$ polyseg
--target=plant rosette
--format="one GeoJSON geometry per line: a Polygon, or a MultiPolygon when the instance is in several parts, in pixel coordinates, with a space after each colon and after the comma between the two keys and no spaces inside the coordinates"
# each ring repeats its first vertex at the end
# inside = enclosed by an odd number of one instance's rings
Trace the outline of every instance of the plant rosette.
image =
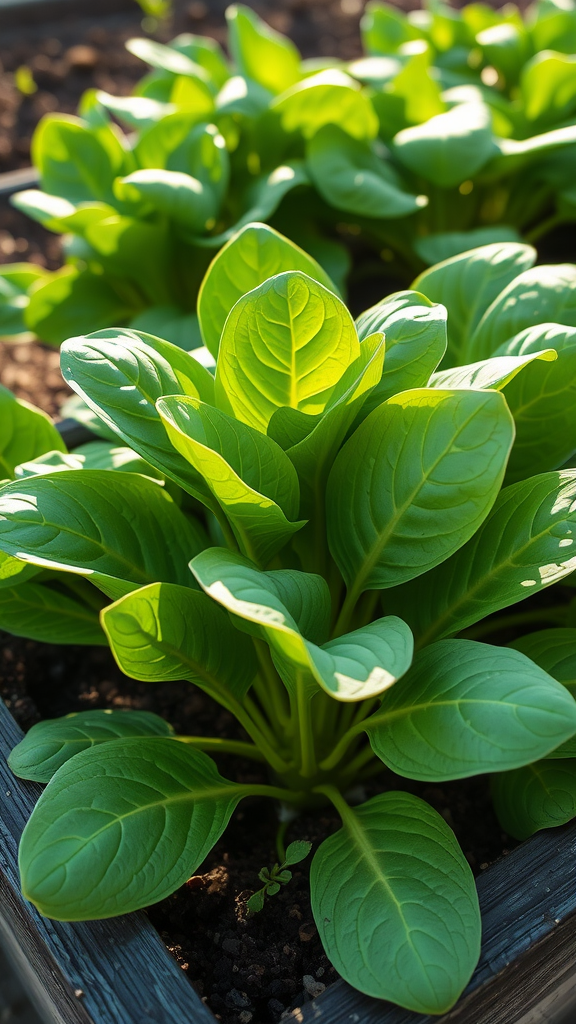
{"type": "Polygon", "coordinates": [[[407,282],[425,266],[486,243],[537,239],[559,223],[575,221],[576,111],[576,11],[573,0],[538,0],[523,20],[516,9],[491,10],[473,3],[456,12],[442,3],[407,15],[382,3],[368,3],[361,25],[365,57],[348,63],[335,59],[303,60],[292,42],[272,29],[249,7],[237,4],[227,9],[229,60],[214,39],[184,33],[165,45],[146,38],[129,39],[127,48],[150,68],[130,97],[89,89],[80,102],[77,116],[50,113],[38,124],[31,150],[42,188],[23,191],[12,199],[18,209],[65,238],[66,265],[52,274],[26,263],[0,269],[0,335],[14,338],[36,336],[51,344],[97,329],[121,324],[162,337],[190,351],[202,343],[196,312],[197,292],[212,256],[246,223],[267,221],[315,257],[343,294],[350,265],[350,242],[367,254],[368,264],[407,282]]]}
{"type": "MultiPolygon", "coordinates": [[[[437,783],[489,772],[502,827],[518,838],[571,819],[576,809],[576,633],[570,596],[576,505],[574,394],[576,383],[575,267],[533,267],[534,249],[511,242],[479,248],[429,269],[406,291],[389,296],[355,321],[317,263],[271,229],[257,224],[243,228],[213,260],[199,292],[199,321],[205,346],[195,356],[157,337],[129,329],[108,329],[67,341],[62,350],[62,371],[97,426],[118,440],[95,442],[89,453],[51,452],[50,424],[25,451],[19,434],[2,458],[13,479],[0,488],[0,544],[7,572],[39,575],[8,583],[11,595],[41,585],[53,592],[72,579],[101,604],[100,626],[122,671],[139,681],[189,680],[230,712],[245,731],[243,740],[175,735],[169,724],[147,713],[93,711],[39,723],[11,753],[15,774],[47,784],[21,839],[20,860],[23,892],[45,916],[68,921],[113,917],[164,899],[195,873],[243,798],[273,799],[292,812],[332,802],[343,825],[314,851],[310,879],[313,913],[326,953],[343,978],[359,990],[418,1012],[442,1014],[454,1004],[474,970],[480,947],[480,915],[472,873],[447,822],[422,799],[394,788],[396,776],[437,783]],[[258,785],[223,778],[212,758],[222,752],[252,758],[269,772],[258,785]],[[364,781],[382,773],[383,792],[357,805],[351,799],[364,781]],[[513,647],[487,643],[512,624],[520,637],[513,647]],[[557,601],[539,602],[540,591],[553,585],[557,601]],[[528,598],[528,609],[497,615],[528,598]],[[530,634],[531,622],[552,628],[530,634]]],[[[282,859],[260,875],[269,896],[289,878],[282,859]]],[[[7,397],[6,417],[39,416],[7,397]]],[[[41,613],[20,632],[44,639],[41,613]]],[[[61,632],[78,642],[74,621],[61,614],[61,632]]]]}

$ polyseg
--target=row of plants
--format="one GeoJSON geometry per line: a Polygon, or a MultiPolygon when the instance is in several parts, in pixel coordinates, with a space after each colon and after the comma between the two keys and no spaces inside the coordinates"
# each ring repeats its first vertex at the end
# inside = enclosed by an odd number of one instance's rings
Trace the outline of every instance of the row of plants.
{"type": "MultiPolygon", "coordinates": [[[[109,327],[64,342],[61,369],[99,439],[69,454],[49,419],[4,391],[1,396],[0,595],[0,627],[40,640],[108,644],[125,674],[147,682],[188,679],[231,713],[242,729],[242,739],[175,735],[168,722],[144,712],[92,711],[36,724],[10,757],[16,775],[47,784],[21,839],[22,891],[45,916],[68,921],[114,917],[165,898],[194,874],[244,798],[273,799],[291,814],[333,803],[343,827],[320,844],[313,856],[310,881],[313,913],[326,953],[344,979],[361,991],[423,1013],[442,1014],[454,1004],[473,972],[480,949],[480,917],[473,875],[449,825],[425,801],[398,788],[397,777],[440,783],[489,772],[501,827],[519,839],[572,818],[576,811],[576,626],[573,596],[576,453],[576,266],[534,266],[536,251],[524,242],[501,242],[473,249],[423,271],[409,289],[389,295],[354,321],[325,267],[270,227],[251,223],[232,236],[212,261],[199,290],[198,319],[203,344],[191,352],[143,330],[109,327]],[[213,758],[224,753],[255,760],[269,780],[249,785],[222,776],[213,758]],[[381,775],[382,792],[358,804],[362,784],[381,775]],[[513,625],[519,638],[504,646],[498,640],[513,625]],[[528,609],[506,610],[530,598],[528,609]]],[[[307,851],[289,849],[286,861],[261,878],[268,893],[287,880],[285,867],[307,851]]]]}
{"type": "Polygon", "coordinates": [[[352,62],[327,59],[302,60],[293,43],[267,26],[248,6],[227,9],[229,57],[212,38],[184,34],[165,45],[143,37],[126,44],[150,68],[129,98],[90,89],[81,100],[77,117],[49,114],[40,124],[32,142],[42,189],[21,192],[14,205],[63,238],[67,264],[54,274],[24,263],[5,267],[0,274],[0,333],[13,337],[37,336],[55,345],[72,335],[115,325],[156,333],[189,350],[202,343],[196,316],[198,289],[212,257],[245,223],[267,221],[315,257],[343,294],[352,252],[364,254],[364,268],[355,266],[356,275],[385,268],[407,284],[424,267],[481,244],[502,241],[535,241],[556,224],[576,220],[576,10],[573,0],[537,0],[524,17],[511,4],[498,11],[478,2],[456,11],[436,0],[425,10],[404,14],[378,0],[368,4],[361,26],[365,56],[352,62]]]}

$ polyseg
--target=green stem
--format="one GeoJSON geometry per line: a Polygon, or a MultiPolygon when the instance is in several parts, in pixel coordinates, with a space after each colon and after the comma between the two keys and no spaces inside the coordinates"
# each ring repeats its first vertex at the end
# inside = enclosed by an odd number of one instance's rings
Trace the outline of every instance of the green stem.
{"type": "Polygon", "coordinates": [[[358,615],[356,624],[356,628],[360,628],[369,624],[373,621],[374,615],[381,592],[380,590],[372,590],[365,592],[362,596],[361,602],[358,609],[358,615]]]}
{"type": "MultiPolygon", "coordinates": [[[[275,772],[281,774],[289,770],[289,765],[277,752],[277,741],[273,736],[271,742],[251,716],[249,710],[236,701],[229,700],[227,707],[236,718],[262,753],[275,772]]],[[[250,699],[245,698],[245,703],[250,699]]]]}
{"type": "Polygon", "coordinates": [[[459,633],[459,637],[465,639],[475,639],[519,625],[550,621],[561,625],[565,623],[568,609],[568,605],[559,605],[551,608],[537,609],[500,616],[492,619],[487,619],[459,633]]]}
{"type": "Polygon", "coordinates": [[[346,596],[332,632],[332,639],[339,637],[349,631],[351,619],[354,612],[359,593],[358,588],[355,586],[346,592],[346,596]]]}
{"type": "Polygon", "coordinates": [[[362,721],[351,727],[339,741],[334,748],[330,755],[321,762],[319,766],[322,771],[330,771],[335,768],[342,758],[357,735],[364,731],[364,722],[362,721]]]}
{"type": "Polygon", "coordinates": [[[286,859],[285,838],[289,823],[288,819],[279,825],[276,836],[276,848],[279,864],[282,865],[286,859]]]}
{"type": "Polygon", "coordinates": [[[252,744],[241,741],[234,741],[217,738],[198,736],[188,736],[178,735],[173,737],[180,742],[188,744],[201,750],[212,751],[215,753],[229,753],[250,758],[257,761],[265,762],[266,758],[264,754],[259,748],[252,744]]]}
{"type": "MultiPolygon", "coordinates": [[[[346,772],[350,772],[351,776],[356,776],[361,769],[376,756],[373,751],[370,745],[368,745],[361,750],[349,763],[346,767],[346,772]]],[[[386,768],[383,764],[381,768],[386,768]]]]}
{"type": "Polygon", "coordinates": [[[531,230],[524,234],[524,241],[531,244],[537,241],[551,230],[560,225],[569,221],[569,218],[558,213],[555,213],[537,225],[531,230]]]}
{"type": "Polygon", "coordinates": [[[263,677],[263,681],[267,688],[264,700],[267,705],[267,712],[273,721],[277,721],[283,730],[289,729],[290,721],[290,715],[286,692],[273,663],[268,645],[262,640],[253,637],[254,646],[263,677]]]}
{"type": "Polygon", "coordinates": [[[229,549],[235,552],[239,552],[239,546],[228,521],[225,515],[219,507],[218,507],[212,511],[220,526],[225,541],[229,549]]]}
{"type": "Polygon", "coordinates": [[[315,787],[313,792],[319,793],[325,795],[335,807],[339,814],[344,825],[348,824],[354,820],[354,814],[346,801],[338,789],[334,786],[326,784],[315,787]]]}
{"type": "Polygon", "coordinates": [[[241,787],[245,796],[263,796],[278,800],[282,802],[301,804],[306,795],[305,793],[264,784],[246,784],[241,787]]]}
{"type": "Polygon", "coordinates": [[[301,759],[300,774],[305,777],[311,777],[316,774],[317,770],[311,715],[311,703],[306,692],[305,678],[303,670],[298,670],[296,677],[296,707],[298,719],[298,729],[300,741],[300,755],[301,759]]]}

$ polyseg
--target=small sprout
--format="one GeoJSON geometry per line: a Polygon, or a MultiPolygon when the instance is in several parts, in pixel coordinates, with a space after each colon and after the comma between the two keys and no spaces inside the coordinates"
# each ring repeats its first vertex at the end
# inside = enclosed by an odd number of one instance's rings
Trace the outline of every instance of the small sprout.
{"type": "Polygon", "coordinates": [[[19,92],[26,96],[31,96],[37,91],[38,87],[34,79],[31,69],[26,65],[22,65],[17,68],[14,74],[15,85],[19,92]]]}
{"type": "Polygon", "coordinates": [[[262,888],[254,893],[249,899],[246,904],[248,912],[251,915],[263,909],[266,896],[274,896],[280,891],[281,885],[286,885],[292,878],[292,872],[287,869],[287,865],[294,865],[304,860],[308,855],[313,844],[307,841],[294,841],[287,847],[284,857],[283,863],[274,865],[271,869],[265,868],[261,869],[258,877],[264,884],[262,888]]]}

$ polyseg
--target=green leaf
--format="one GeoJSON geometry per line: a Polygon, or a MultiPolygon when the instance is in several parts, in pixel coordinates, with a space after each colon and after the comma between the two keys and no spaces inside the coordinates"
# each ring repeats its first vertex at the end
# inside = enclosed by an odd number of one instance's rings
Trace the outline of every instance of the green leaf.
{"type": "Polygon", "coordinates": [[[157,408],[173,445],[204,480],[229,522],[242,552],[259,564],[266,565],[304,523],[292,521],[298,516],[299,498],[298,477],[290,459],[272,439],[215,408],[191,397],[174,396],[157,401],[157,408]]]}
{"type": "Polygon", "coordinates": [[[317,683],[336,700],[353,701],[374,696],[393,684],[408,669],[412,656],[412,636],[404,623],[393,616],[380,619],[368,626],[319,646],[327,633],[330,607],[327,586],[323,577],[291,570],[259,572],[248,560],[219,548],[212,548],[190,562],[192,571],[205,592],[234,615],[256,626],[251,632],[269,642],[276,666],[290,689],[296,689],[304,674],[307,685],[312,684],[312,694],[317,683]]]}
{"type": "Polygon", "coordinates": [[[0,338],[12,338],[29,332],[24,319],[24,313],[29,301],[28,290],[38,281],[47,276],[47,271],[33,264],[10,264],[0,267],[0,338]]]}
{"type": "Polygon", "coordinates": [[[401,45],[419,36],[417,29],[408,21],[404,12],[388,4],[372,0],[366,6],[361,23],[362,42],[367,53],[377,55],[395,53],[401,45]]]}
{"type": "Polygon", "coordinates": [[[555,628],[537,631],[515,640],[509,645],[527,656],[568,689],[572,694],[576,696],[576,628],[555,628]]]}
{"type": "Polygon", "coordinates": [[[37,574],[39,570],[23,561],[5,554],[4,552],[0,552],[0,589],[6,587],[10,588],[16,584],[20,584],[29,579],[37,574]]]}
{"type": "MultiPolygon", "coordinates": [[[[96,611],[72,597],[44,583],[27,582],[27,574],[22,573],[13,579],[15,586],[0,585],[0,628],[13,635],[51,644],[75,644],[106,645],[96,611]]],[[[32,566],[26,566],[32,576],[35,574],[32,566]]]]}
{"type": "Polygon", "coordinates": [[[207,70],[179,48],[175,48],[172,44],[167,46],[149,38],[132,38],[127,40],[125,46],[128,51],[152,67],[169,73],[176,76],[187,76],[198,77],[207,84],[211,82],[211,77],[207,70]]]}
{"type": "Polygon", "coordinates": [[[325,124],[337,124],[352,138],[366,141],[375,138],[378,133],[378,119],[368,99],[363,93],[359,84],[343,72],[336,69],[329,69],[306,78],[283,93],[271,102],[271,109],[278,112],[284,132],[298,132],[306,139],[311,139],[325,124]]]}
{"type": "Polygon", "coordinates": [[[438,1014],[450,1009],[468,981],[479,957],[481,922],[473,876],[451,829],[427,803],[408,793],[387,792],[347,811],[342,829],[324,841],[315,854],[311,869],[311,894],[313,914],[323,945],[333,965],[347,982],[368,995],[390,1001],[417,1012],[438,1014]]]}
{"type": "Polygon", "coordinates": [[[561,826],[576,816],[576,759],[557,760],[545,759],[513,771],[494,775],[491,781],[492,797],[497,816],[503,829],[517,839],[524,840],[541,829],[561,826]]]}
{"type": "Polygon", "coordinates": [[[370,414],[343,447],[335,461],[327,484],[328,536],[329,547],[347,583],[349,604],[366,590],[392,587],[422,574],[450,556],[474,534],[490,510],[500,487],[513,437],[513,424],[503,397],[496,392],[438,391],[432,388],[405,392],[388,400],[370,414]]]}
{"type": "Polygon", "coordinates": [[[161,169],[148,168],[136,171],[126,177],[117,180],[114,190],[120,199],[128,202],[141,200],[150,202],[155,210],[194,232],[203,233],[213,225],[218,210],[214,194],[197,179],[189,174],[161,169]]]}
{"type": "Polygon", "coordinates": [[[208,349],[216,357],[225,322],[235,303],[244,295],[279,273],[300,270],[330,290],[336,292],[334,284],[318,263],[292,242],[265,224],[253,223],[244,227],[227,242],[211,263],[202,283],[198,298],[198,313],[203,340],[208,349]]]}
{"type": "Polygon", "coordinates": [[[402,391],[426,386],[431,375],[445,355],[447,343],[446,312],[443,306],[432,303],[418,292],[406,291],[392,294],[362,314],[355,323],[361,340],[374,331],[380,331],[385,335],[386,353],[382,377],[363,407],[363,414],[369,413],[387,399],[402,391]]]}
{"type": "Polygon", "coordinates": [[[562,466],[576,450],[576,426],[573,413],[576,394],[576,329],[553,324],[544,323],[521,332],[499,350],[489,363],[497,362],[501,351],[508,358],[520,359],[532,356],[540,349],[552,349],[558,357],[546,365],[539,363],[527,367],[519,378],[512,381],[506,388],[506,399],[515,422],[516,435],[507,471],[507,483],[562,466]]]}
{"type": "MultiPolygon", "coordinates": [[[[469,388],[477,390],[490,389],[501,390],[523,370],[535,361],[554,362],[558,356],[555,350],[550,347],[520,355],[507,355],[497,356],[470,364],[442,370],[431,375],[429,387],[454,389],[469,388]]],[[[508,392],[505,393],[509,406],[510,404],[508,392]]],[[[540,366],[537,371],[543,372],[540,366]]]]}
{"type": "Polygon", "coordinates": [[[40,783],[48,783],[57,770],[80,751],[121,738],[132,736],[173,735],[173,728],[160,717],[147,711],[121,710],[89,710],[70,714],[58,719],[45,719],[32,727],[21,742],[12,751],[7,761],[15,776],[40,783]]]}
{"type": "Polygon", "coordinates": [[[482,178],[488,182],[511,176],[540,162],[543,156],[573,145],[576,141],[576,125],[570,125],[520,140],[509,138],[494,138],[496,154],[483,169],[482,178]]]}
{"type": "Polygon", "coordinates": [[[536,258],[536,251],[530,246],[511,243],[503,243],[480,247],[461,254],[423,272],[411,286],[434,302],[441,303],[448,309],[448,323],[449,365],[465,362],[471,355],[467,348],[467,341],[485,312],[506,286],[510,284],[523,272],[532,266],[536,258]]]}
{"type": "Polygon", "coordinates": [[[264,433],[275,409],[285,406],[313,415],[324,410],[342,374],[360,354],[360,347],[353,321],[347,309],[336,295],[300,271],[280,273],[237,301],[227,320],[221,340],[216,375],[216,404],[241,420],[264,433]]]}
{"type": "Polygon", "coordinates": [[[438,114],[421,124],[403,129],[393,139],[393,151],[400,163],[440,188],[451,188],[472,177],[484,166],[496,150],[493,140],[490,109],[482,103],[462,103],[445,113],[438,114]]]}
{"type": "Polygon", "coordinates": [[[312,848],[312,843],[307,841],[299,840],[292,842],[288,845],[283,863],[286,865],[294,865],[302,862],[309,854],[312,848]]]}
{"type": "Polygon", "coordinates": [[[321,195],[333,207],[365,217],[393,219],[409,215],[428,204],[426,197],[411,194],[401,189],[401,179],[392,167],[366,142],[353,138],[336,124],[327,124],[309,141],[307,149],[307,165],[312,179],[321,195]]]}
{"type": "Polygon", "coordinates": [[[202,341],[197,315],[183,310],[174,305],[167,304],[149,307],[131,320],[129,325],[129,329],[137,332],[159,337],[186,351],[194,351],[201,347],[202,341]]]}
{"type": "Polygon", "coordinates": [[[183,515],[163,489],[154,482],[136,474],[90,470],[71,471],[16,481],[0,489],[0,549],[39,566],[60,569],[87,576],[109,596],[116,598],[133,589],[158,580],[189,585],[188,560],[206,544],[201,526],[183,515]]]}
{"type": "Polygon", "coordinates": [[[435,568],[423,578],[394,591],[393,608],[409,622],[422,645],[440,637],[456,633],[495,612],[525,599],[563,578],[576,569],[576,552],[573,539],[576,525],[576,469],[536,476],[504,488],[498,496],[490,514],[470,541],[448,560],[435,568]]]}
{"type": "Polygon", "coordinates": [[[521,244],[522,239],[518,231],[514,228],[504,225],[482,227],[460,232],[445,232],[428,235],[415,241],[414,248],[418,256],[427,264],[434,265],[476,248],[496,243],[510,243],[521,244]]]}
{"type": "Polygon", "coordinates": [[[477,35],[476,42],[482,49],[484,61],[493,67],[505,77],[507,86],[513,85],[516,81],[523,65],[530,55],[530,44],[528,35],[522,22],[515,24],[508,22],[502,22],[485,29],[477,35]]]}
{"type": "Polygon", "coordinates": [[[95,97],[97,102],[131,129],[141,130],[153,126],[162,118],[174,112],[175,108],[172,104],[158,101],[149,97],[139,96],[114,96],[99,89],[95,97]]]}
{"type": "Polygon", "coordinates": [[[386,765],[399,775],[419,780],[444,781],[495,771],[514,769],[545,756],[576,733],[576,703],[564,687],[519,652],[466,640],[442,640],[417,653],[412,667],[401,683],[386,694],[379,709],[363,723],[373,750],[386,765]]]}
{"type": "Polygon", "coordinates": [[[470,338],[467,348],[467,355],[470,361],[487,358],[496,353],[499,347],[527,328],[550,322],[576,328],[576,268],[570,264],[538,266],[523,272],[500,293],[486,310],[470,338]]]}
{"type": "Polygon", "coordinates": [[[158,398],[173,394],[187,394],[209,403],[213,401],[213,378],[190,354],[165,341],[125,329],[105,331],[67,341],[61,349],[61,366],[64,379],[114,434],[122,437],[134,451],[187,491],[212,507],[214,502],[202,479],[172,446],[156,407],[158,398]]]}
{"type": "Polygon", "coordinates": [[[164,478],[162,474],[139,456],[130,448],[103,441],[91,441],[74,449],[74,456],[80,464],[79,468],[116,471],[120,470],[129,473],[138,473],[152,479],[162,482],[164,478]]]}
{"type": "Polygon", "coordinates": [[[291,40],[277,32],[268,25],[250,8],[242,4],[230,6],[225,12],[228,26],[230,51],[235,64],[246,78],[251,79],[274,94],[281,92],[300,80],[301,75],[300,68],[300,55],[291,40]]]}
{"type": "Polygon", "coordinates": [[[13,478],[15,467],[21,463],[51,450],[67,451],[61,436],[46,414],[23,400],[17,398],[6,388],[0,386],[0,479],[8,477],[13,478]]]}
{"type": "Polygon", "coordinates": [[[207,71],[216,87],[220,88],[229,77],[230,73],[224,53],[218,43],[209,36],[200,36],[189,33],[182,33],[170,42],[169,46],[190,58],[195,65],[199,65],[207,71]]]}
{"type": "Polygon", "coordinates": [[[237,804],[248,788],[221,778],[209,756],[165,737],[121,739],[78,754],[58,770],[42,795],[22,835],[19,858],[23,895],[45,916],[60,920],[95,920],[124,914],[166,898],[195,872],[225,828],[237,804]]]}
{"type": "Polygon", "coordinates": [[[67,264],[40,282],[30,295],[30,300],[25,312],[25,321],[28,328],[36,333],[42,341],[59,346],[67,337],[98,327],[125,320],[132,312],[132,308],[127,300],[121,297],[103,276],[91,273],[88,269],[80,270],[67,264]]]}
{"type": "Polygon", "coordinates": [[[523,114],[530,121],[541,121],[553,127],[573,113],[576,102],[576,56],[557,53],[539,52],[524,66],[520,79],[520,90],[523,103],[523,114]]]}
{"type": "Polygon", "coordinates": [[[88,202],[98,200],[115,205],[112,182],[129,167],[127,153],[113,129],[109,125],[95,130],[88,127],[79,118],[61,114],[48,114],[41,122],[34,135],[32,146],[32,160],[39,171],[43,190],[64,198],[73,203],[88,202]]]}
{"type": "Polygon", "coordinates": [[[102,624],[115,658],[123,672],[130,677],[147,682],[177,681],[185,679],[197,685],[224,706],[243,699],[250,687],[258,669],[252,644],[248,637],[234,628],[229,618],[215,603],[198,591],[168,583],[155,583],[128,594],[102,611],[102,624]]]}

